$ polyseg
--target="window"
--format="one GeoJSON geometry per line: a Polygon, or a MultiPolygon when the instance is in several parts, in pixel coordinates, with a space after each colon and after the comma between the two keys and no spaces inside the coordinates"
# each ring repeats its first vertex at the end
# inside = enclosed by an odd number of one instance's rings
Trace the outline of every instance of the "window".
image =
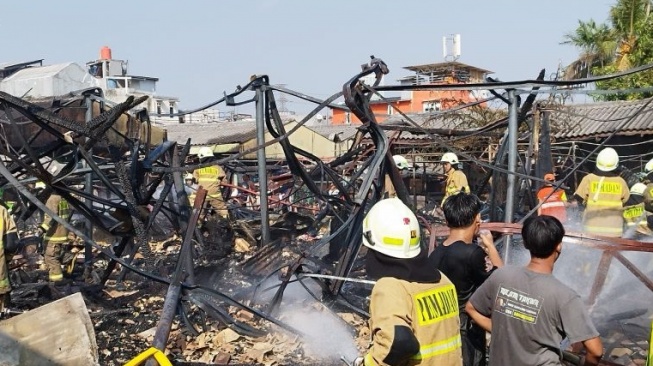
{"type": "Polygon", "coordinates": [[[347,124],[351,124],[351,119],[350,112],[345,112],[345,123],[347,124]]]}
{"type": "Polygon", "coordinates": [[[441,108],[441,103],[438,101],[426,101],[422,103],[423,105],[423,112],[430,112],[439,111],[443,108],[441,108]]]}
{"type": "Polygon", "coordinates": [[[162,112],[162,106],[161,101],[157,101],[156,104],[156,108],[157,114],[161,114],[162,112]]]}
{"type": "Polygon", "coordinates": [[[175,102],[172,102],[172,100],[169,104],[169,114],[171,114],[171,115],[175,113],[175,102]]]}
{"type": "Polygon", "coordinates": [[[387,115],[393,115],[394,113],[394,109],[392,105],[390,104],[388,104],[387,107],[387,115]]]}

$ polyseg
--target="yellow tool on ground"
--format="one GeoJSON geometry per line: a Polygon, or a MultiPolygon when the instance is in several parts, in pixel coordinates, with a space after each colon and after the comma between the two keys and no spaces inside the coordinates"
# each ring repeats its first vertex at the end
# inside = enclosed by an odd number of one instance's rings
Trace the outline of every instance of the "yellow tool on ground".
{"type": "Polygon", "coordinates": [[[150,348],[136,356],[135,358],[125,364],[124,366],[136,366],[141,364],[151,357],[153,356],[160,366],[172,366],[172,363],[170,362],[162,351],[154,347],[150,347],[150,348]]]}
{"type": "Polygon", "coordinates": [[[653,320],[651,323],[651,329],[649,341],[649,349],[647,359],[646,366],[653,366],[653,320]]]}

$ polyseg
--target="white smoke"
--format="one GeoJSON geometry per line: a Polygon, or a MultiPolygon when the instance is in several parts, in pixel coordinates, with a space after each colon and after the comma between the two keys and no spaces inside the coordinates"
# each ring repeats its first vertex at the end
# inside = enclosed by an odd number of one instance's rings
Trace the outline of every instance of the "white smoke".
{"type": "MultiPolygon", "coordinates": [[[[278,316],[280,320],[303,333],[301,339],[306,356],[325,361],[336,361],[343,357],[350,362],[358,356],[358,352],[352,331],[345,321],[328,309],[318,301],[298,282],[292,282],[286,287],[278,316]]],[[[315,296],[320,296],[320,287],[311,280],[303,282],[315,296]]],[[[259,300],[264,301],[272,298],[276,289],[262,293],[259,300]]],[[[267,288],[279,283],[279,281],[271,279],[261,288],[267,288]]],[[[294,276],[291,280],[297,280],[294,276]]]]}

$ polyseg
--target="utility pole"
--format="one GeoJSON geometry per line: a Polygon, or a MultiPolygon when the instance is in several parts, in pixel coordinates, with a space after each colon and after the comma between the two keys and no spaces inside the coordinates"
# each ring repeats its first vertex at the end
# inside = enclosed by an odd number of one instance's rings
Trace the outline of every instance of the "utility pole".
{"type": "Polygon", "coordinates": [[[268,244],[270,237],[269,224],[268,201],[267,170],[265,146],[265,130],[266,130],[264,118],[265,108],[265,85],[260,81],[252,86],[256,93],[256,115],[257,137],[257,144],[259,148],[257,152],[257,157],[259,182],[261,226],[261,246],[268,244]]]}
{"type": "MultiPolygon", "coordinates": [[[[508,91],[508,98],[510,103],[509,107],[508,134],[508,146],[509,150],[508,163],[508,168],[506,200],[504,215],[504,222],[511,223],[514,215],[514,209],[515,187],[516,177],[514,174],[516,171],[518,149],[517,151],[518,131],[518,111],[517,98],[514,88],[508,91]]],[[[512,243],[512,235],[507,235],[504,248],[503,259],[505,263],[508,263],[510,251],[510,247],[512,243]]]]}

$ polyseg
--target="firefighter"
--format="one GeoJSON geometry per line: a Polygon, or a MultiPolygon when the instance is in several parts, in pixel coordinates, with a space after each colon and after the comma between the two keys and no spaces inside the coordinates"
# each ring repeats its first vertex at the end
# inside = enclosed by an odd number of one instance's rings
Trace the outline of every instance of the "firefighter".
{"type": "Polygon", "coordinates": [[[193,204],[197,190],[197,186],[195,183],[195,179],[192,173],[186,173],[184,177],[185,186],[185,190],[189,199],[191,205],[193,204]]]}
{"type": "Polygon", "coordinates": [[[8,259],[5,255],[10,255],[18,251],[19,247],[19,242],[15,223],[8,211],[4,206],[0,205],[0,312],[9,304],[9,294],[11,290],[11,285],[9,281],[8,264],[8,259]]]}
{"type": "Polygon", "coordinates": [[[466,175],[461,171],[456,169],[459,163],[457,155],[451,152],[447,152],[442,156],[441,161],[443,165],[443,169],[446,176],[444,196],[441,205],[442,206],[448,197],[461,192],[471,193],[466,175]]]}
{"type": "Polygon", "coordinates": [[[371,346],[366,355],[355,360],[354,365],[374,366],[422,365],[426,366],[445,365],[462,365],[461,340],[459,330],[459,314],[456,291],[452,282],[429,262],[428,251],[420,244],[420,227],[413,212],[397,198],[390,198],[378,202],[370,210],[363,221],[363,243],[368,249],[366,260],[366,271],[370,277],[378,280],[372,290],[370,301],[370,314],[371,346]]]}
{"type": "MultiPolygon", "coordinates": [[[[392,198],[397,196],[396,191],[389,174],[385,174],[385,190],[387,198],[392,198]]],[[[393,160],[396,166],[400,171],[400,172],[405,170],[409,168],[409,164],[406,158],[400,155],[394,155],[393,160]]]]}
{"type": "MultiPolygon", "coordinates": [[[[75,257],[71,253],[67,253],[70,242],[69,233],[68,229],[46,213],[44,213],[44,219],[38,229],[40,236],[43,235],[44,260],[49,272],[49,281],[55,284],[65,284],[63,273],[62,269],[62,265],[66,264],[66,272],[71,275],[75,257]]],[[[52,193],[46,202],[46,207],[62,219],[68,221],[71,216],[71,211],[68,202],[58,194],[52,193]]]]}
{"type": "MultiPolygon", "coordinates": [[[[207,192],[207,196],[206,200],[211,207],[216,210],[218,214],[225,218],[229,215],[220,189],[220,184],[225,176],[224,170],[217,165],[210,166],[198,169],[193,172],[193,176],[199,186],[203,187],[207,192]]],[[[201,163],[206,162],[214,156],[213,151],[208,147],[201,147],[199,150],[197,155],[201,163]]]]}
{"type": "Polygon", "coordinates": [[[646,173],[645,182],[647,183],[646,188],[643,195],[644,198],[645,208],[648,212],[653,213],[653,159],[649,160],[645,166],[644,172],[646,173]]]}
{"type": "Polygon", "coordinates": [[[619,156],[613,148],[605,148],[597,155],[595,172],[587,175],[582,179],[574,195],[577,201],[585,206],[582,222],[584,231],[588,233],[612,237],[621,237],[623,233],[623,204],[628,200],[630,195],[628,186],[625,180],[619,176],[617,169],[619,162],[619,156]]]}
{"type": "Polygon", "coordinates": [[[637,231],[639,232],[650,233],[647,227],[647,215],[645,209],[644,197],[643,195],[646,189],[646,185],[642,183],[635,183],[630,190],[630,196],[627,202],[625,203],[623,212],[624,222],[624,230],[627,236],[631,236],[637,231]]]}
{"type": "Polygon", "coordinates": [[[555,177],[553,173],[548,173],[544,175],[544,179],[547,183],[537,192],[537,197],[539,206],[538,211],[538,215],[547,215],[556,217],[562,224],[566,223],[567,219],[566,209],[567,203],[567,198],[564,190],[559,188],[554,188],[551,184],[555,181],[555,177]]]}

